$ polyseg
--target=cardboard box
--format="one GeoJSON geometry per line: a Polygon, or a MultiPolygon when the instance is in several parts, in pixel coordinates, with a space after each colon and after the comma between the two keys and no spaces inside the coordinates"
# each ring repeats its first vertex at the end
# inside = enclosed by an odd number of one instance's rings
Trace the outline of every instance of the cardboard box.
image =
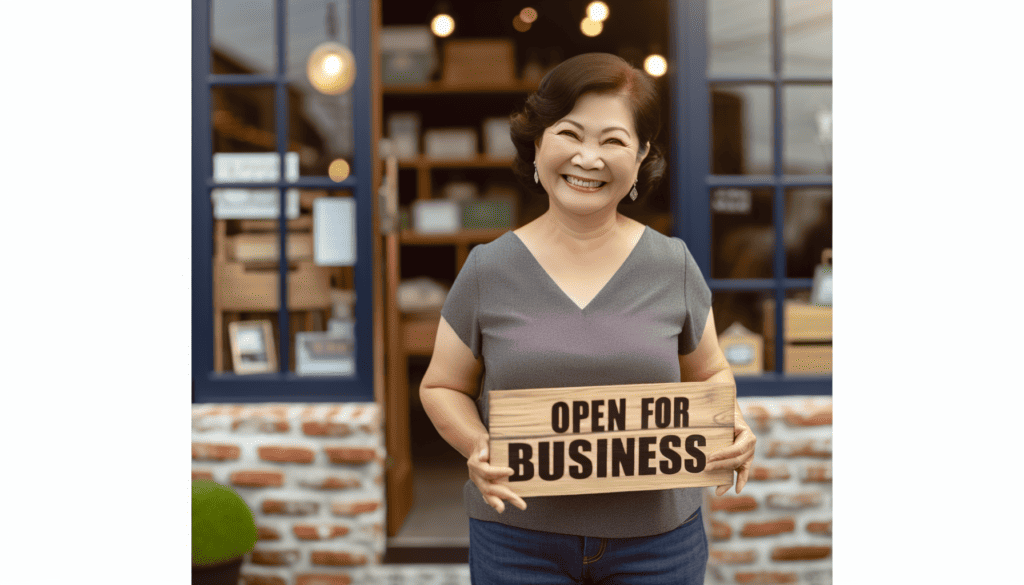
{"type": "Polygon", "coordinates": [[[444,46],[443,82],[452,85],[502,85],[515,81],[514,44],[511,39],[467,39],[447,41],[444,46]]]}
{"type": "MultiPolygon", "coordinates": [[[[794,344],[801,345],[812,343],[822,346],[830,346],[832,339],[832,307],[812,305],[804,301],[786,300],[784,318],[784,352],[789,351],[789,347],[794,344]]],[[[774,352],[775,344],[775,301],[770,299],[763,302],[765,353],[766,370],[774,370],[775,366],[774,352]]],[[[795,355],[801,359],[803,355],[799,350],[795,355]]],[[[787,366],[784,359],[784,372],[787,366]]]]}
{"type": "Polygon", "coordinates": [[[784,351],[784,370],[785,374],[802,375],[827,375],[832,373],[832,344],[786,344],[784,351]]]}
{"type": "Polygon", "coordinates": [[[458,232],[461,228],[460,205],[456,202],[442,199],[414,201],[412,208],[413,229],[421,233],[451,233],[458,232]]]}
{"type": "Polygon", "coordinates": [[[445,128],[427,130],[424,134],[424,143],[426,155],[434,158],[463,160],[474,159],[478,156],[477,135],[474,128],[445,128]]]}
{"type": "MultiPolygon", "coordinates": [[[[266,233],[244,233],[234,236],[227,236],[227,242],[228,260],[240,262],[260,262],[269,261],[276,262],[279,258],[280,243],[278,235],[266,233]]],[[[288,234],[287,241],[287,257],[289,261],[308,261],[313,259],[313,239],[311,234],[305,233],[288,234]]]]}
{"type": "Polygon", "coordinates": [[[380,48],[382,61],[381,76],[383,84],[421,84],[427,82],[437,67],[436,47],[429,27],[420,25],[413,26],[392,26],[382,27],[380,35],[380,48]]]}

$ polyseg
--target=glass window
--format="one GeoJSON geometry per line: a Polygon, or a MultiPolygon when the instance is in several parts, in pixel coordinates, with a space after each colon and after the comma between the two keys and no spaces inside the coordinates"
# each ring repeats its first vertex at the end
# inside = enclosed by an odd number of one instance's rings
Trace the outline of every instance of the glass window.
{"type": "Polygon", "coordinates": [[[708,0],[708,37],[707,70],[710,77],[736,75],[770,75],[772,69],[770,43],[770,0],[708,0]]]}
{"type": "Polygon", "coordinates": [[[822,175],[831,174],[832,152],[832,89],[830,85],[791,85],[784,86],[783,97],[783,140],[784,148],[783,165],[785,174],[822,175]]]}
{"type": "Polygon", "coordinates": [[[713,85],[711,96],[711,160],[712,174],[722,175],[773,174],[772,104],[772,91],[769,85],[730,85],[713,85]]]}
{"type": "Polygon", "coordinates": [[[783,56],[782,61],[783,73],[788,76],[819,76],[832,77],[832,0],[782,0],[783,56]]]}
{"type": "Polygon", "coordinates": [[[775,236],[772,219],[772,188],[748,188],[730,187],[711,190],[712,236],[712,278],[721,279],[754,278],[771,278],[773,274],[773,261],[775,236]]]}
{"type": "Polygon", "coordinates": [[[274,0],[212,0],[211,17],[211,72],[218,74],[272,74],[276,72],[274,28],[275,4],[274,0]]]}

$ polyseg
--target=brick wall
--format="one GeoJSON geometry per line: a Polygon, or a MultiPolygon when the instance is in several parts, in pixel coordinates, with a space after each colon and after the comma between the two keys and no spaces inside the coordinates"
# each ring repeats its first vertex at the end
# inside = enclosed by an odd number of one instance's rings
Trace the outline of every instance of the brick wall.
{"type": "Polygon", "coordinates": [[[242,564],[242,585],[342,585],[372,582],[385,548],[385,511],[383,467],[384,447],[380,409],[374,403],[351,403],[343,404],[259,404],[231,405],[205,404],[192,406],[192,477],[211,479],[234,488],[254,512],[260,540],[242,564]]]}
{"type": "Polygon", "coordinates": [[[732,490],[722,497],[716,497],[713,490],[705,491],[710,557],[706,583],[711,584],[786,584],[825,585],[831,583],[832,505],[832,402],[831,397],[782,397],[778,398],[739,398],[739,404],[746,420],[758,437],[755,465],[749,482],[739,496],[732,490]]]}

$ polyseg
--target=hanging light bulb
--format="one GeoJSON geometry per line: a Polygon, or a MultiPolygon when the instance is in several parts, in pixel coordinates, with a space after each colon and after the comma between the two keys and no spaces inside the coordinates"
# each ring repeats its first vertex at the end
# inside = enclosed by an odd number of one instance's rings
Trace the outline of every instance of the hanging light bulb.
{"type": "Polygon", "coordinates": [[[327,27],[329,40],[317,46],[310,55],[307,61],[307,77],[314,88],[321,93],[328,95],[338,95],[344,93],[350,89],[356,77],[356,68],[354,55],[348,48],[335,41],[336,32],[334,4],[327,4],[327,27]]]}
{"type": "Polygon", "coordinates": [[[331,162],[328,169],[328,174],[331,179],[336,182],[342,182],[350,175],[350,165],[346,160],[339,158],[331,162]]]}
{"type": "Polygon", "coordinates": [[[598,1],[594,1],[589,4],[586,9],[587,17],[591,20],[597,22],[602,22],[608,18],[609,12],[609,7],[604,2],[598,1]]]}
{"type": "Polygon", "coordinates": [[[455,25],[454,19],[449,14],[439,14],[431,20],[431,30],[437,37],[448,37],[454,31],[455,25]]]}
{"type": "Polygon", "coordinates": [[[663,56],[656,54],[652,54],[647,57],[644,62],[644,68],[647,73],[655,77],[659,77],[663,75],[667,72],[667,61],[663,56]]]}
{"type": "Polygon", "coordinates": [[[602,22],[592,20],[589,18],[584,18],[581,22],[580,28],[583,34],[589,37],[595,37],[601,33],[603,29],[603,25],[602,22]]]}
{"type": "Polygon", "coordinates": [[[531,24],[537,19],[538,15],[537,10],[531,7],[526,7],[521,10],[518,16],[523,22],[527,24],[531,24]]]}

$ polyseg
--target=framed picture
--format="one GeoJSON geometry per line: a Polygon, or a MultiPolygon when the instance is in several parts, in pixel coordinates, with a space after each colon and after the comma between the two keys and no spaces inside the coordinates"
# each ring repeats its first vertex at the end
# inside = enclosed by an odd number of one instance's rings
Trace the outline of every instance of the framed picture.
{"type": "Polygon", "coordinates": [[[232,355],[233,369],[236,374],[274,373],[277,369],[276,354],[273,336],[273,331],[271,322],[267,320],[245,321],[233,322],[229,324],[229,337],[232,355]]]}

